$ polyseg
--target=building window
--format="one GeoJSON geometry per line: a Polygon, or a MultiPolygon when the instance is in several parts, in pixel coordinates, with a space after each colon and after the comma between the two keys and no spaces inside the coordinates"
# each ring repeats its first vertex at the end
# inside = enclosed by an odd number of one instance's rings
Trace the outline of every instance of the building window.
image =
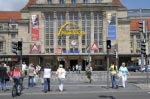
{"type": "Polygon", "coordinates": [[[54,53],[54,49],[52,47],[50,50],[50,53],[54,53]]]}
{"type": "Polygon", "coordinates": [[[59,4],[64,4],[64,0],[59,0],[59,4]]]}
{"type": "Polygon", "coordinates": [[[63,48],[62,51],[64,53],[66,53],[66,48],[63,48]]]}
{"type": "Polygon", "coordinates": [[[49,4],[52,4],[52,0],[47,0],[48,5],[49,4]]]}
{"type": "Polygon", "coordinates": [[[82,53],[86,53],[86,49],[84,48],[82,48],[82,53]]]}
{"type": "Polygon", "coordinates": [[[44,50],[47,52],[45,53],[49,53],[49,49],[44,50]]]}
{"type": "Polygon", "coordinates": [[[130,39],[133,39],[134,37],[134,35],[130,35],[130,39]]]}
{"type": "Polygon", "coordinates": [[[9,27],[10,30],[17,30],[17,24],[10,24],[9,27]]]}
{"type": "Polygon", "coordinates": [[[11,34],[11,38],[14,39],[16,38],[16,34],[11,34]]]}
{"type": "Polygon", "coordinates": [[[72,0],[72,4],[76,4],[76,0],[72,0]]]}
{"type": "Polygon", "coordinates": [[[103,0],[95,0],[95,3],[99,3],[103,0]]]}
{"type": "Polygon", "coordinates": [[[133,42],[130,42],[130,46],[132,49],[133,45],[133,42]]]}
{"type": "Polygon", "coordinates": [[[138,48],[136,51],[136,53],[140,53],[141,52],[138,48]]]}
{"type": "Polygon", "coordinates": [[[88,3],[88,0],[83,0],[83,3],[86,4],[88,3]]]}
{"type": "Polygon", "coordinates": [[[141,42],[139,40],[137,43],[137,47],[140,48],[141,44],[141,42]]]}
{"type": "Polygon", "coordinates": [[[3,30],[3,24],[0,24],[0,30],[3,30]]]}
{"type": "Polygon", "coordinates": [[[140,34],[137,34],[136,37],[136,39],[141,39],[141,38],[140,34]]]}
{"type": "Polygon", "coordinates": [[[1,40],[0,45],[0,53],[3,53],[3,42],[1,40]]]}

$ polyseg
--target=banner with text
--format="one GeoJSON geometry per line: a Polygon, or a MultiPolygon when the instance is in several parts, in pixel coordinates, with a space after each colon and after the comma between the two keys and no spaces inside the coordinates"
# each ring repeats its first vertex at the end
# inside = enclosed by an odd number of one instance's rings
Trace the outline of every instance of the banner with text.
{"type": "Polygon", "coordinates": [[[108,24],[108,28],[107,39],[110,40],[116,40],[116,13],[108,13],[107,16],[108,24]]]}
{"type": "Polygon", "coordinates": [[[31,39],[34,41],[38,41],[39,39],[39,15],[32,15],[31,20],[32,18],[32,22],[31,35],[31,39]]]}

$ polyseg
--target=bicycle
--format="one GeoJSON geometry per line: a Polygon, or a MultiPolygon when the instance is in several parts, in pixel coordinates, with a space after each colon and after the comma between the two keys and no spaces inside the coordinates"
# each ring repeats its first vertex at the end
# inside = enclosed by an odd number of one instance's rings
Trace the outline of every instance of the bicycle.
{"type": "Polygon", "coordinates": [[[19,80],[18,78],[13,78],[14,80],[14,84],[12,88],[12,97],[19,96],[21,95],[23,88],[22,82],[22,78],[20,76],[19,80]]]}

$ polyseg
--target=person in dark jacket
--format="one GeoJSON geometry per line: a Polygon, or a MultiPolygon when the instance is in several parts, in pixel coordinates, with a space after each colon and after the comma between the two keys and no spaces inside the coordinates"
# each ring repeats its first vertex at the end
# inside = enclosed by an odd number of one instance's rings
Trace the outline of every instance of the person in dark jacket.
{"type": "Polygon", "coordinates": [[[8,79],[7,70],[7,68],[2,65],[4,64],[0,64],[0,76],[1,86],[2,90],[6,91],[6,79],[8,79]]]}

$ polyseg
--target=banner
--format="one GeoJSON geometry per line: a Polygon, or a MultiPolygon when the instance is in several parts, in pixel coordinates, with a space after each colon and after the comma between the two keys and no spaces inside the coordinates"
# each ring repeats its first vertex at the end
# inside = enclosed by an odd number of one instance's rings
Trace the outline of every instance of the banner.
{"type": "Polygon", "coordinates": [[[107,39],[110,40],[116,40],[116,13],[108,13],[107,18],[108,23],[108,27],[107,30],[108,28],[107,39]]]}
{"type": "Polygon", "coordinates": [[[32,21],[31,35],[31,39],[34,41],[38,41],[39,39],[39,15],[32,15],[32,19],[31,17],[32,21]]]}

